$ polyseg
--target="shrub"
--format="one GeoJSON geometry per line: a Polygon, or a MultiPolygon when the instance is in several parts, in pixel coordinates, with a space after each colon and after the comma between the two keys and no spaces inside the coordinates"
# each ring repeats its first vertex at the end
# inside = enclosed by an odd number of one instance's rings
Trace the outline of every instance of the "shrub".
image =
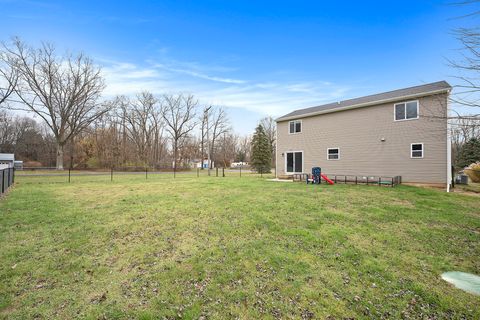
{"type": "Polygon", "coordinates": [[[476,162],[469,165],[464,171],[469,177],[471,181],[476,183],[480,183],[480,162],[476,162]]]}

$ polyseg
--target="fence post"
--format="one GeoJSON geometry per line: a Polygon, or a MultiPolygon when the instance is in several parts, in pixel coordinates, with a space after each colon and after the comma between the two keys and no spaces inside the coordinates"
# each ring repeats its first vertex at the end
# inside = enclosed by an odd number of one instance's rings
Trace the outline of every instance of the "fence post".
{"type": "Polygon", "coordinates": [[[216,167],[216,177],[218,177],[218,167],[216,167]]]}
{"type": "Polygon", "coordinates": [[[3,193],[4,191],[4,169],[2,169],[1,171],[0,169],[1,175],[1,186],[0,191],[1,191],[0,193],[3,193]]]}
{"type": "Polygon", "coordinates": [[[226,168],[222,167],[222,177],[225,177],[225,173],[224,169],[226,168]]]}
{"type": "Polygon", "coordinates": [[[381,186],[381,177],[379,177],[378,185],[381,186]]]}
{"type": "Polygon", "coordinates": [[[242,165],[240,165],[240,177],[241,179],[242,169],[242,165]]]}
{"type": "Polygon", "coordinates": [[[148,167],[145,167],[145,178],[148,179],[148,167]]]}
{"type": "Polygon", "coordinates": [[[111,169],[111,181],[113,181],[113,166],[111,169]]]}
{"type": "Polygon", "coordinates": [[[68,179],[69,184],[71,181],[71,168],[69,168],[68,179]]]}

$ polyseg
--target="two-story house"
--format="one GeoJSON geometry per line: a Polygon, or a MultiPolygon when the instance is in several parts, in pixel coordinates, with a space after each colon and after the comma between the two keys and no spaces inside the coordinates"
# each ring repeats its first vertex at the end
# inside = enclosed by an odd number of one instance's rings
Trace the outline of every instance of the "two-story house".
{"type": "Polygon", "coordinates": [[[277,176],[283,176],[295,173],[310,173],[312,167],[319,166],[326,174],[353,175],[401,176],[404,183],[421,183],[449,187],[451,179],[451,149],[447,119],[448,109],[448,96],[452,87],[445,81],[432,83],[323,105],[294,111],[277,119],[277,176]]]}

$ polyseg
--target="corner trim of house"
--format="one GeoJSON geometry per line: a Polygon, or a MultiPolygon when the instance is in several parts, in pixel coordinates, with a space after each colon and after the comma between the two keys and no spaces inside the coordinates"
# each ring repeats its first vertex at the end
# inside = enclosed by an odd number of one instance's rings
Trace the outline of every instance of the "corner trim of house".
{"type": "Polygon", "coordinates": [[[452,164],[451,153],[451,134],[450,129],[451,131],[451,125],[448,120],[449,119],[450,111],[450,107],[448,95],[447,96],[447,111],[446,115],[447,115],[446,119],[447,131],[446,129],[447,141],[447,169],[447,182],[446,180],[447,187],[445,191],[450,192],[452,177],[452,172],[451,168],[452,164]]]}

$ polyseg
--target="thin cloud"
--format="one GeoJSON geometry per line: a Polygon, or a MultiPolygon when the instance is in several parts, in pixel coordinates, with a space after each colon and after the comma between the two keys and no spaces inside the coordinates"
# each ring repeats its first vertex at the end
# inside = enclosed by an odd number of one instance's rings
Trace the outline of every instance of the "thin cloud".
{"type": "Polygon", "coordinates": [[[206,80],[225,83],[234,84],[243,84],[247,82],[244,80],[228,78],[220,77],[216,76],[212,76],[195,71],[194,70],[182,69],[171,67],[161,64],[156,64],[155,67],[167,70],[173,72],[185,74],[194,77],[206,80]]]}
{"type": "MultiPolygon", "coordinates": [[[[334,101],[344,97],[349,90],[349,87],[336,85],[325,81],[295,82],[282,82],[274,81],[258,82],[248,81],[226,77],[211,76],[194,70],[173,67],[158,63],[141,66],[130,63],[112,61],[103,59],[103,70],[107,83],[106,96],[125,95],[132,95],[145,90],[158,94],[176,92],[188,92],[194,94],[202,104],[210,103],[227,107],[247,110],[257,113],[262,116],[266,115],[279,116],[298,108],[306,107],[334,101]]],[[[202,69],[197,65],[195,69],[202,69]]]]}

